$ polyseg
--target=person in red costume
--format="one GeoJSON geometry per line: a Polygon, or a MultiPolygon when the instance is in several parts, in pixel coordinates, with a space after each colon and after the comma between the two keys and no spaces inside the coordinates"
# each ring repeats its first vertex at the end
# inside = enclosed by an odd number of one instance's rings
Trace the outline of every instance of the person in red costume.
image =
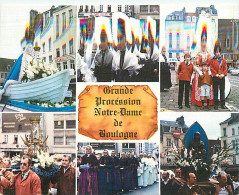
{"type": "Polygon", "coordinates": [[[221,57],[221,46],[219,41],[217,40],[214,47],[214,56],[210,63],[210,67],[213,78],[213,88],[214,102],[215,106],[214,107],[216,111],[218,108],[219,103],[218,96],[218,88],[220,88],[220,100],[221,108],[223,109],[227,109],[227,107],[225,105],[225,76],[227,76],[227,66],[226,61],[225,59],[221,57]]]}

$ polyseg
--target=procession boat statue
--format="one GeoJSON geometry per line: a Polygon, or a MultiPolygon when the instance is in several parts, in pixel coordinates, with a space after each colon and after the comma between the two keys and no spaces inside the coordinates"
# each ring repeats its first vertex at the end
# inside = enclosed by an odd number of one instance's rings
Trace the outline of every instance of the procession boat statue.
{"type": "Polygon", "coordinates": [[[53,103],[56,102],[61,102],[65,99],[66,93],[68,89],[71,78],[70,77],[70,70],[65,70],[58,72],[50,76],[33,81],[24,83],[18,83],[10,85],[6,88],[5,92],[3,95],[7,100],[11,100],[23,102],[27,100],[37,100],[46,101],[48,100],[53,103]]]}
{"type": "Polygon", "coordinates": [[[28,42],[28,43],[23,53],[17,60],[8,75],[0,91],[0,98],[1,102],[24,109],[35,111],[75,111],[75,106],[69,106],[58,108],[50,108],[41,106],[33,105],[24,102],[32,100],[43,101],[49,101],[52,103],[59,103],[64,101],[69,85],[71,78],[72,73],[74,70],[69,69],[58,71],[55,69],[44,66],[44,64],[40,56],[40,47],[34,47],[33,49],[32,43],[34,39],[34,31],[29,29],[25,31],[25,36],[28,42]],[[35,77],[33,74],[35,65],[36,65],[39,73],[42,70],[39,68],[45,68],[45,73],[44,71],[41,78],[37,78],[33,80],[29,79],[30,76],[35,77]],[[39,63],[43,63],[39,67],[39,63]],[[30,66],[31,72],[29,69],[30,66]],[[46,72],[50,74],[46,74],[46,72]]]}

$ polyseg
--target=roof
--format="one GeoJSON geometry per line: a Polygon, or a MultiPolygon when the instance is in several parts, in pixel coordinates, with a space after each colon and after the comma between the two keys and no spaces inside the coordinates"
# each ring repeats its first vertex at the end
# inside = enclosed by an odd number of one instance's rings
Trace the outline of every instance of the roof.
{"type": "Polygon", "coordinates": [[[164,126],[177,127],[188,128],[188,126],[186,125],[181,125],[177,122],[176,121],[172,121],[160,120],[160,125],[164,126]]]}
{"type": "Polygon", "coordinates": [[[11,70],[6,68],[8,67],[6,66],[10,65],[12,67],[16,60],[17,59],[10,59],[4,58],[0,58],[0,72],[8,72],[11,70]]]}
{"type": "Polygon", "coordinates": [[[228,123],[228,125],[238,122],[239,122],[239,114],[237,113],[233,113],[232,112],[231,117],[220,123],[220,125],[228,123]]]}
{"type": "Polygon", "coordinates": [[[203,10],[207,13],[212,13],[213,15],[217,15],[217,11],[214,6],[215,5],[210,5],[210,7],[198,7],[196,8],[196,12],[199,14],[201,14],[202,9],[203,10]]]}

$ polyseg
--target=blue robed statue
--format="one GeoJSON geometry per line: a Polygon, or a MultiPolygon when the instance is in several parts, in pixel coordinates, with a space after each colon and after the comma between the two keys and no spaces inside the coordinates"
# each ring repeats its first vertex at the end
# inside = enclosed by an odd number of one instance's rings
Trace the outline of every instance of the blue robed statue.
{"type": "Polygon", "coordinates": [[[184,138],[184,144],[186,149],[187,147],[188,154],[191,150],[192,151],[192,155],[196,158],[207,159],[208,157],[208,139],[206,134],[204,130],[198,122],[195,122],[189,129],[184,138]]]}

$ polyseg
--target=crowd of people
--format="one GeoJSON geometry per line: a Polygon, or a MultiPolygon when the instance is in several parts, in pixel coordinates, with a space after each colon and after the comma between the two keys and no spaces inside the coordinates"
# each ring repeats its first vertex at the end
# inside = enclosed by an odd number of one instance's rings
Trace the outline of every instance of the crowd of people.
{"type": "Polygon", "coordinates": [[[27,155],[22,155],[20,162],[20,169],[11,168],[11,158],[5,157],[7,158],[0,158],[0,194],[5,194],[28,195],[40,195],[44,194],[59,195],[74,195],[76,192],[75,183],[76,175],[75,168],[73,164],[70,156],[64,155],[61,159],[57,159],[56,162],[59,162],[58,166],[59,170],[50,178],[39,175],[33,171],[34,162],[32,158],[27,155]]]}
{"type": "MultiPolygon", "coordinates": [[[[183,95],[185,100],[185,106],[190,109],[190,102],[189,95],[191,80],[193,84],[191,99],[191,103],[195,103],[196,105],[201,107],[201,111],[205,109],[205,106],[209,110],[211,105],[214,105],[214,109],[218,111],[219,104],[223,110],[228,108],[225,105],[225,78],[227,75],[227,66],[226,61],[221,55],[221,46],[219,41],[217,40],[214,47],[214,55],[212,58],[206,49],[203,42],[202,45],[202,51],[198,53],[194,60],[192,59],[190,53],[186,53],[183,60],[178,57],[178,61],[175,68],[176,74],[176,85],[179,85],[178,100],[178,108],[181,109],[183,108],[183,95]],[[220,102],[219,99],[219,90],[220,92],[220,102]]],[[[164,60],[160,65],[161,69],[161,91],[169,90],[172,85],[171,78],[171,74],[167,63],[167,59],[165,55],[165,47],[162,51],[162,55],[164,60]]]]}
{"type": "Polygon", "coordinates": [[[205,194],[222,195],[229,195],[238,194],[238,181],[239,181],[237,176],[231,177],[231,175],[224,172],[220,172],[216,175],[213,176],[214,182],[211,182],[209,188],[205,188],[206,186],[204,182],[204,188],[201,186],[197,185],[197,179],[195,173],[189,171],[189,172],[184,175],[184,178],[182,178],[182,173],[180,168],[175,168],[174,173],[170,170],[161,172],[161,183],[160,185],[161,195],[167,195],[171,194],[180,195],[205,194]]]}
{"type": "Polygon", "coordinates": [[[117,157],[115,151],[112,151],[110,156],[108,151],[104,149],[103,155],[98,159],[92,150],[92,146],[86,146],[86,154],[78,159],[79,176],[78,183],[78,191],[80,195],[93,194],[107,195],[116,194],[127,192],[152,185],[158,181],[158,163],[155,158],[150,155],[144,154],[140,154],[137,159],[133,153],[122,153],[120,158],[117,157]]]}
{"type": "MultiPolygon", "coordinates": [[[[95,23],[93,22],[92,26],[86,28],[92,28],[87,38],[83,35],[80,48],[78,52],[78,69],[77,67],[78,82],[117,82],[157,82],[159,79],[159,66],[158,41],[151,29],[147,29],[147,37],[144,35],[139,36],[134,33],[141,30],[141,26],[134,26],[134,28],[139,28],[127,35],[126,20],[119,18],[118,21],[117,41],[109,41],[113,35],[103,29],[100,34],[100,43],[95,44],[93,40],[94,35],[95,23]],[[132,42],[129,44],[127,36],[132,36],[132,42]],[[94,48],[95,47],[96,52],[94,55],[94,48]]],[[[96,19],[92,18],[92,22],[96,19]]]]}

